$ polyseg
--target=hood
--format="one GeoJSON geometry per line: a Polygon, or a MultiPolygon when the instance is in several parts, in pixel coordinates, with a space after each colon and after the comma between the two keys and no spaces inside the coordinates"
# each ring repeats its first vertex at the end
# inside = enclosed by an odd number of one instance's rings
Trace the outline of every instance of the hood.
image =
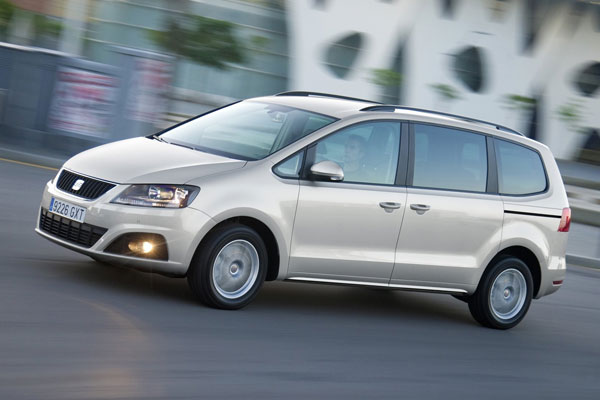
{"type": "Polygon", "coordinates": [[[121,184],[146,183],[183,184],[190,180],[197,178],[243,167],[246,162],[195,150],[143,137],[114,142],[93,148],[77,155],[70,159],[64,164],[64,168],[89,176],[121,184]]]}

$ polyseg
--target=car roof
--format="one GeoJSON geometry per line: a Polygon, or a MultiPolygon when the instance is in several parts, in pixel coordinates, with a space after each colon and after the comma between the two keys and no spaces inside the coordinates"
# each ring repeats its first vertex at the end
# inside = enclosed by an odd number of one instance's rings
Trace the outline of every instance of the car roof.
{"type": "Polygon", "coordinates": [[[322,94],[321,93],[313,95],[312,92],[285,92],[275,95],[249,99],[250,100],[265,101],[271,103],[284,105],[309,111],[327,115],[341,119],[351,115],[354,115],[367,106],[376,105],[379,103],[347,97],[347,98],[341,96],[322,94]],[[311,93],[308,95],[298,95],[295,93],[311,93]]]}
{"type": "Polygon", "coordinates": [[[520,142],[537,148],[546,146],[539,142],[528,138],[514,130],[498,124],[464,116],[417,108],[384,104],[373,101],[325,93],[298,91],[280,93],[275,95],[248,99],[250,101],[255,100],[278,104],[327,115],[341,119],[363,114],[376,114],[380,118],[405,119],[427,123],[455,127],[460,129],[473,130],[503,138],[520,142]]]}

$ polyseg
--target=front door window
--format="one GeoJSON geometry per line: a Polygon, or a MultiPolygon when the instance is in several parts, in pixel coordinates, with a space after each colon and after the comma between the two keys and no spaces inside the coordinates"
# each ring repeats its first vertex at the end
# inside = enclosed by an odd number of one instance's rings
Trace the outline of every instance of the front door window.
{"type": "Polygon", "coordinates": [[[395,180],[398,160],[400,133],[400,124],[396,122],[368,122],[345,128],[319,141],[316,146],[315,163],[326,160],[335,162],[341,166],[344,172],[344,178],[343,182],[388,185],[393,185],[395,180]]]}

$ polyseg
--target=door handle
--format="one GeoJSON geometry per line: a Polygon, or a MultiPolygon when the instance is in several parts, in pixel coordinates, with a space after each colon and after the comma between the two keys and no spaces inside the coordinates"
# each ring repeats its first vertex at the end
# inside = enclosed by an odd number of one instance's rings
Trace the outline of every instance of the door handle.
{"type": "Polygon", "coordinates": [[[387,210],[396,209],[400,208],[401,207],[401,203],[393,202],[381,202],[379,203],[380,207],[381,207],[387,210]]]}
{"type": "Polygon", "coordinates": [[[429,205],[421,204],[411,204],[410,207],[412,210],[423,212],[430,210],[430,206],[429,205]]]}

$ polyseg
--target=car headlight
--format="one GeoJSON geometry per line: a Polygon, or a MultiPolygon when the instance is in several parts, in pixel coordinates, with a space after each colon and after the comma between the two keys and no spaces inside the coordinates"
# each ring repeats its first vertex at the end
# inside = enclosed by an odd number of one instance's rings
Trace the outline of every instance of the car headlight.
{"type": "Polygon", "coordinates": [[[149,207],[170,208],[183,208],[192,202],[200,190],[198,187],[186,185],[174,185],[156,184],[154,185],[132,185],[122,192],[112,200],[112,203],[149,207]]]}

